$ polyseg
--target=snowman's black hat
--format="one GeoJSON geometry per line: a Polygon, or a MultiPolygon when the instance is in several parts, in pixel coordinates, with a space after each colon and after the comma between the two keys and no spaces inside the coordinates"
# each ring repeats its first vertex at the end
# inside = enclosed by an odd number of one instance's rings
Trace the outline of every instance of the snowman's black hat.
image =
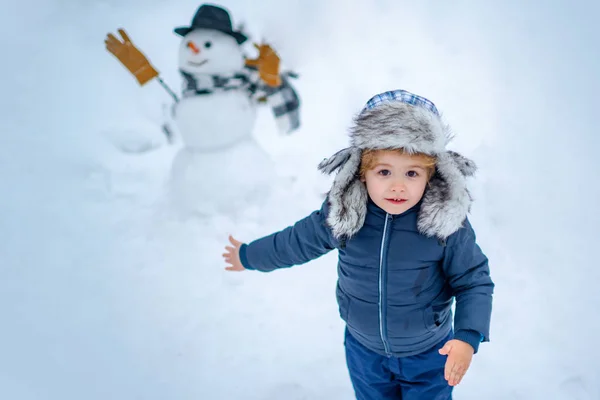
{"type": "Polygon", "coordinates": [[[199,7],[189,27],[178,27],[174,29],[175,33],[183,37],[195,29],[214,29],[229,35],[235,38],[238,44],[241,44],[247,40],[247,36],[238,31],[233,30],[229,13],[224,9],[218,6],[206,4],[199,7]]]}

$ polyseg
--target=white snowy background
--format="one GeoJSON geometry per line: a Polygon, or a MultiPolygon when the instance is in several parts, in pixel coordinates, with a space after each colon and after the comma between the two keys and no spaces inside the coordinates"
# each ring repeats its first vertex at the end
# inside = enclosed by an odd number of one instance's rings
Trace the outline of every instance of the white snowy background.
{"type": "MultiPolygon", "coordinates": [[[[236,23],[244,22],[257,41],[264,37],[279,51],[285,66],[301,73],[296,85],[303,99],[303,128],[290,137],[277,136],[269,111],[263,108],[255,133],[278,164],[278,173],[293,184],[275,186],[273,196],[263,208],[250,204],[246,216],[235,219],[223,214],[202,220],[173,217],[162,202],[170,164],[179,144],[167,146],[157,126],[167,94],[154,82],[142,88],[104,47],[104,36],[122,25],[171,85],[178,89],[176,26],[187,25],[200,3],[193,1],[139,0],[4,2],[0,14],[0,80],[0,398],[14,400],[53,399],[351,399],[353,394],[343,358],[343,326],[335,305],[336,255],[332,253],[303,266],[269,274],[224,272],[221,254],[230,232],[244,242],[287,226],[319,206],[330,181],[316,172],[315,164],[347,144],[346,129],[370,95],[400,87],[433,99],[457,136],[451,147],[474,159],[481,169],[472,184],[476,199],[471,218],[490,263],[496,287],[490,343],[482,345],[465,380],[454,390],[456,399],[599,399],[600,389],[598,230],[598,130],[600,51],[597,44],[599,3],[591,1],[418,2],[398,1],[223,1],[236,23]],[[157,148],[142,155],[117,151],[114,141],[137,143],[141,138],[157,148]]],[[[206,195],[217,195],[222,182],[213,182],[206,195]]]]}

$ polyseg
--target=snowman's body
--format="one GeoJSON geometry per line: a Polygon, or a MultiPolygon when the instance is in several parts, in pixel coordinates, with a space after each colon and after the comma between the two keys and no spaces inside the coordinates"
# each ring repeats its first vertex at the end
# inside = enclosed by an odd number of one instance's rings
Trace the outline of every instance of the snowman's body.
{"type": "Polygon", "coordinates": [[[257,196],[266,194],[274,169],[267,154],[254,140],[253,132],[256,116],[256,104],[245,87],[223,89],[213,87],[213,76],[233,76],[244,69],[244,58],[241,48],[232,37],[215,30],[196,29],[182,38],[179,55],[179,67],[182,72],[193,78],[198,90],[194,93],[186,95],[184,86],[184,95],[174,108],[174,120],[184,146],[177,154],[173,163],[171,173],[172,196],[175,203],[185,211],[207,214],[222,211],[238,210],[249,201],[258,201],[257,196]]]}
{"type": "Polygon", "coordinates": [[[203,151],[216,151],[235,146],[238,142],[252,137],[253,129],[256,117],[256,107],[251,101],[246,93],[239,90],[233,91],[217,92],[210,94],[184,98],[177,104],[175,112],[175,121],[183,143],[186,147],[203,151]]]}

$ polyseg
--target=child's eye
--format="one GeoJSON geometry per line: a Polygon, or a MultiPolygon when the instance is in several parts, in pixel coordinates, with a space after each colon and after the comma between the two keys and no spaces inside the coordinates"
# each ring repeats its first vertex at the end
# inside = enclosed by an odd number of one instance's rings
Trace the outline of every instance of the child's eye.
{"type": "Polygon", "coordinates": [[[415,170],[411,170],[406,173],[406,174],[408,177],[415,178],[419,176],[418,172],[414,171],[415,170]]]}
{"type": "Polygon", "coordinates": [[[378,174],[382,176],[388,176],[392,173],[390,171],[386,169],[381,169],[383,170],[378,171],[378,174]]]}

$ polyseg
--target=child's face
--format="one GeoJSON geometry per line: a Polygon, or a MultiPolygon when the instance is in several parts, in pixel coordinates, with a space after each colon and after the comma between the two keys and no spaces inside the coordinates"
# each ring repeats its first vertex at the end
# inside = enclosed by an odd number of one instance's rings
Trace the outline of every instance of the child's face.
{"type": "Polygon", "coordinates": [[[422,160],[416,157],[391,151],[380,151],[377,155],[377,161],[374,167],[366,171],[363,181],[366,185],[368,193],[373,202],[388,213],[397,215],[406,211],[418,203],[422,197],[428,181],[427,171],[422,160]]]}

